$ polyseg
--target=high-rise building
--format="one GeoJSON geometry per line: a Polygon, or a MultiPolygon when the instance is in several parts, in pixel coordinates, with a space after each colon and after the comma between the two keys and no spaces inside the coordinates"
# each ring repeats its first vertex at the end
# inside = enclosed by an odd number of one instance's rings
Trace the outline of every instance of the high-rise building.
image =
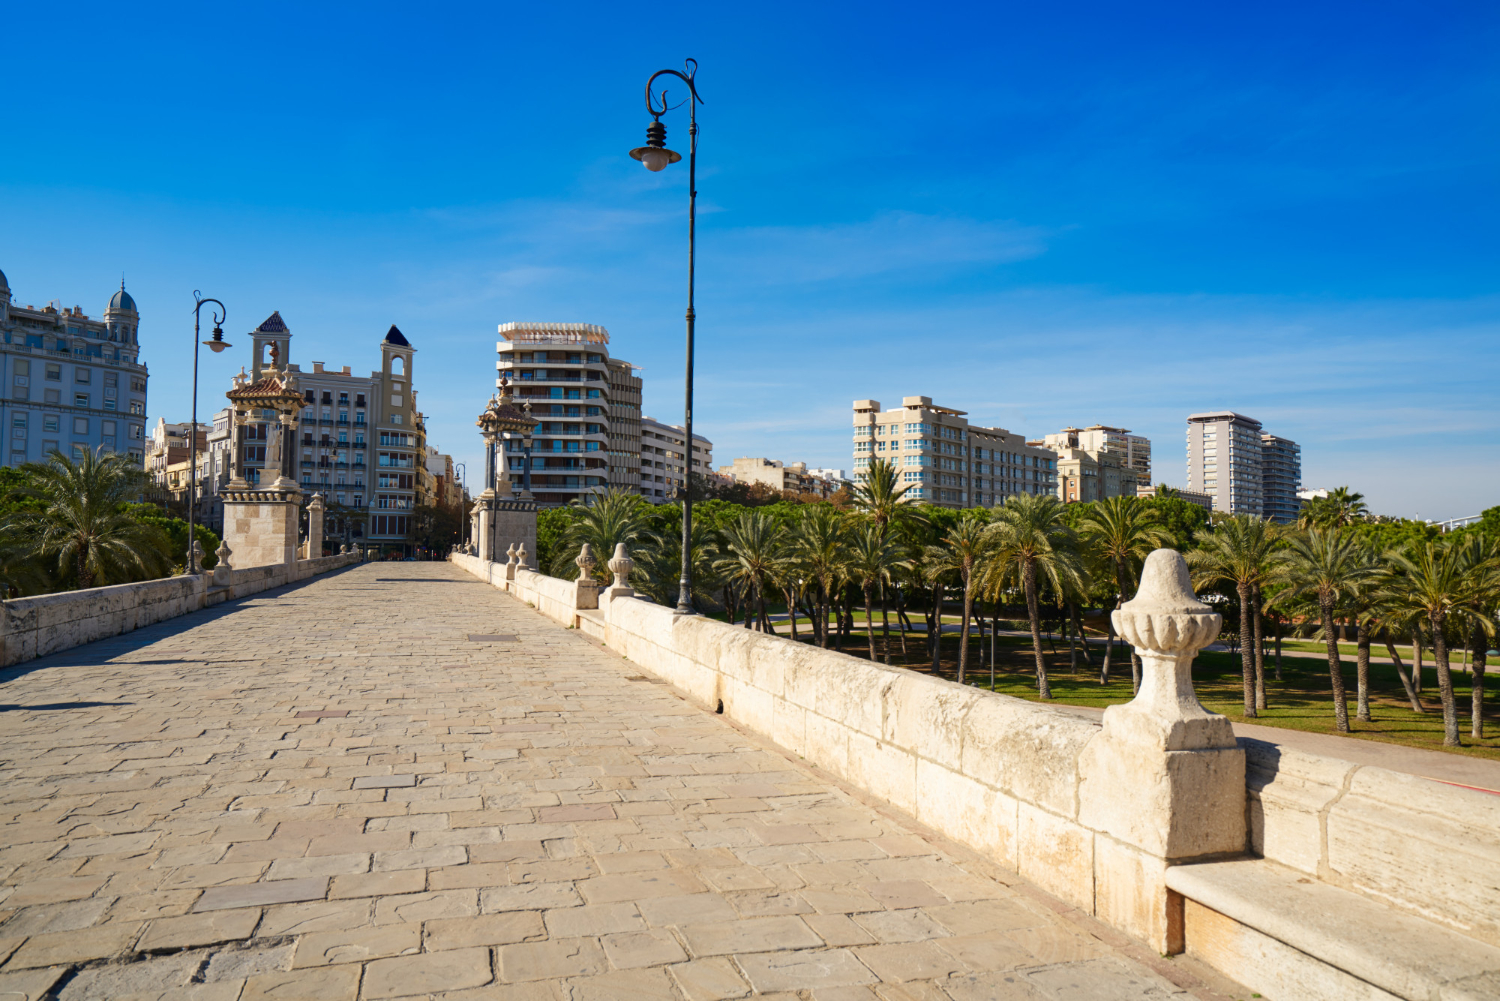
{"type": "Polygon", "coordinates": [[[641,486],[641,399],[642,381],[635,366],[622,359],[609,359],[609,423],[608,428],[609,488],[636,492],[641,486]]]}
{"type": "Polygon", "coordinates": [[[841,470],[821,469],[809,469],[805,462],[786,463],[761,457],[743,457],[734,459],[732,464],[717,467],[719,474],[735,482],[748,485],[757,483],[776,491],[798,494],[812,494],[825,498],[830,498],[848,483],[841,470]]]}
{"type": "Polygon", "coordinates": [[[1069,427],[1038,440],[1028,441],[1028,445],[1045,448],[1057,454],[1057,482],[1059,498],[1067,503],[1086,502],[1117,496],[1135,496],[1139,485],[1151,483],[1150,439],[1132,434],[1126,429],[1095,425],[1084,429],[1069,427]]]}
{"type": "MultiPolygon", "coordinates": [[[[654,503],[664,503],[676,499],[686,483],[685,448],[685,431],[683,426],[666,424],[644,415],[640,424],[641,450],[639,464],[639,488],[642,496],[654,503]]],[[[712,473],[712,443],[704,437],[694,433],[690,472],[706,477],[712,473]]]]}
{"type": "Polygon", "coordinates": [[[75,457],[102,449],[127,454],[139,464],[144,463],[148,371],[139,360],[139,312],[123,283],[110,299],[100,319],[91,318],[79,307],[65,308],[56,299],[44,307],[14,305],[6,276],[0,271],[0,424],[6,435],[0,464],[15,466],[44,459],[55,450],[75,457]]]}
{"type": "Polygon", "coordinates": [[[1262,455],[1262,424],[1256,420],[1230,410],[1189,415],[1187,434],[1187,490],[1209,494],[1213,499],[1213,511],[1264,516],[1264,497],[1262,455]]]}
{"type": "Polygon", "coordinates": [[[898,467],[901,484],[910,486],[906,497],[950,508],[993,506],[1011,495],[1053,493],[1057,488],[1056,455],[1047,449],[1029,446],[1021,436],[1004,429],[973,426],[966,420],[966,412],[935,405],[928,396],[904,397],[902,407],[883,411],[878,400],[856,400],[853,405],[854,476],[857,483],[864,480],[872,458],[886,458],[898,467]]]}
{"type": "Polygon", "coordinates": [[[1261,448],[1263,515],[1282,524],[1291,524],[1297,520],[1301,505],[1299,494],[1301,487],[1300,448],[1296,442],[1263,432],[1260,436],[1261,448]]]}
{"type": "MultiPolygon", "coordinates": [[[[612,466],[629,467],[628,402],[639,407],[638,379],[631,400],[621,400],[622,440],[610,440],[613,386],[621,385],[623,394],[630,395],[630,380],[609,357],[609,334],[604,327],[587,323],[510,322],[499,325],[497,389],[502,378],[510,378],[517,407],[529,403],[537,424],[532,444],[531,490],[539,507],[556,507],[605,492],[610,486],[612,466]],[[616,444],[623,454],[611,461],[616,444]]],[[[504,453],[512,485],[520,487],[524,462],[520,438],[507,439],[504,453]]]]}

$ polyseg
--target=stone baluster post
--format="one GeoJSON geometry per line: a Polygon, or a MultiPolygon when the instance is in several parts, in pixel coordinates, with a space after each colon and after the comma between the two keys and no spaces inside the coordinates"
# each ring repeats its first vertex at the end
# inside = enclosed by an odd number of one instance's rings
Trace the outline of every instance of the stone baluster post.
{"type": "Polygon", "coordinates": [[[219,560],[213,570],[212,584],[216,587],[226,587],[231,585],[233,581],[233,569],[229,562],[232,551],[226,542],[222,542],[215,554],[219,560]]]}
{"type": "Polygon", "coordinates": [[[613,582],[607,589],[606,593],[609,600],[619,597],[629,597],[635,594],[634,590],[628,585],[628,578],[635,564],[629,557],[625,543],[621,542],[616,545],[613,555],[607,565],[614,577],[613,582]]]}
{"type": "Polygon", "coordinates": [[[325,504],[321,493],[315,493],[308,504],[308,522],[307,559],[315,559],[321,557],[323,545],[325,504]]]}
{"type": "Polygon", "coordinates": [[[1196,698],[1190,674],[1194,656],[1217,637],[1222,619],[1194,596],[1186,563],[1178,552],[1162,548],[1147,556],[1136,597],[1112,613],[1114,626],[1142,657],[1142,687],[1130,703],[1107,708],[1101,730],[1080,755],[1079,820],[1094,831],[1095,916],[1140,936],[1163,953],[1181,952],[1181,900],[1168,892],[1163,877],[1168,866],[1240,853],[1246,850],[1245,756],[1226,717],[1206,711],[1196,698]]]}
{"type": "Polygon", "coordinates": [[[527,564],[527,557],[525,543],[521,541],[516,548],[516,562],[515,569],[519,571],[532,569],[527,564]]]}
{"type": "Polygon", "coordinates": [[[517,565],[517,546],[513,542],[508,548],[506,555],[507,556],[504,579],[510,581],[515,580],[515,573],[517,565]]]}
{"type": "Polygon", "coordinates": [[[592,552],[590,544],[584,543],[579,554],[574,561],[579,568],[580,574],[576,582],[576,590],[575,609],[594,609],[599,607],[599,582],[593,578],[592,573],[597,561],[592,552]]]}

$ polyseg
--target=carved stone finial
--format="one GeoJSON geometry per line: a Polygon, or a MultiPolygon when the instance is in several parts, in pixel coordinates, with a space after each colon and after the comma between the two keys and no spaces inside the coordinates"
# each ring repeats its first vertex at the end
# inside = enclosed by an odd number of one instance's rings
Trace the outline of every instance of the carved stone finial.
{"type": "Polygon", "coordinates": [[[513,543],[508,547],[506,555],[507,556],[506,565],[515,565],[517,561],[517,547],[515,543],[513,543]]]}
{"type": "Polygon", "coordinates": [[[584,543],[579,554],[574,561],[580,570],[580,578],[592,577],[592,571],[597,562],[593,554],[590,543],[584,543]]]}
{"type": "Polygon", "coordinates": [[[516,565],[517,569],[529,569],[527,562],[526,547],[524,542],[517,543],[516,552],[516,565]]]}
{"type": "Polygon", "coordinates": [[[621,542],[615,546],[614,553],[607,565],[614,576],[612,588],[628,588],[628,578],[634,567],[634,562],[630,559],[625,543],[621,542]]]}

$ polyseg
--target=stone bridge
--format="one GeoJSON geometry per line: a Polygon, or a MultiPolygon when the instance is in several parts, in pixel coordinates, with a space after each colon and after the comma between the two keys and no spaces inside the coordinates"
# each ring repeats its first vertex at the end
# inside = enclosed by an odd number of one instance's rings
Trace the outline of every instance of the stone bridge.
{"type": "MultiPolygon", "coordinates": [[[[1103,852],[1063,823],[1024,837],[1052,837],[1051,853],[1031,856],[1021,836],[1008,850],[926,814],[884,780],[819,770],[817,749],[760,724],[747,691],[722,683],[710,693],[686,673],[712,655],[718,633],[651,660],[640,643],[611,640],[621,611],[668,615],[667,610],[509,568],[509,592],[488,582],[506,567],[458,557],[454,563],[367,563],[193,612],[4,669],[0,683],[0,999],[247,1001],[254,999],[802,999],[806,1001],[1063,1001],[1180,998],[1490,998],[1495,955],[1482,920],[1462,933],[1395,908],[1367,946],[1390,968],[1358,975],[1314,955],[1344,947],[1312,942],[1300,967],[1276,951],[1288,936],[1224,917],[1267,893],[1265,877],[1234,900],[1233,880],[1192,865],[1206,885],[1169,891],[1179,927],[1164,929],[1168,950],[1103,904],[1092,876],[1084,899],[1075,854],[1103,852]],[[1268,966],[1331,971],[1302,991],[1267,989],[1245,970],[1280,988],[1287,973],[1245,963],[1258,954],[1268,966]],[[1182,917],[1227,939],[1182,953],[1182,917]],[[1421,970],[1402,965],[1413,948],[1429,957],[1421,970]]],[[[1323,923],[1368,920],[1363,897],[1341,885],[1321,783],[1356,801],[1358,769],[1329,777],[1307,755],[1284,807],[1263,788],[1256,802],[1276,816],[1322,818],[1322,877],[1289,878],[1358,903],[1323,923]]],[[[1493,827],[1468,856],[1481,910],[1491,889],[1493,827]]],[[[789,642],[700,622],[738,644],[789,642]]],[[[1161,874],[1140,876],[1150,898],[1161,874]]]]}

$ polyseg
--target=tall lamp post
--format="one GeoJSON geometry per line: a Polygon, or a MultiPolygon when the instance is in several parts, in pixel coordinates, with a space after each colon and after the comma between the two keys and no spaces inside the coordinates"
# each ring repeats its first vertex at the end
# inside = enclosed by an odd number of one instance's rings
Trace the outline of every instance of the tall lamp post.
{"type": "MultiPolygon", "coordinates": [[[[521,499],[527,501],[534,500],[531,490],[531,473],[534,424],[529,423],[522,436],[523,454],[522,481],[521,499]]],[[[523,401],[522,410],[528,420],[532,420],[532,407],[530,401],[523,401]]]]}
{"type": "Polygon", "coordinates": [[[461,503],[460,508],[466,516],[461,518],[460,535],[460,546],[464,545],[467,540],[468,526],[467,511],[462,501],[467,501],[466,463],[458,462],[453,464],[455,471],[459,474],[461,485],[461,503]]]}
{"type": "Polygon", "coordinates": [[[210,310],[214,321],[212,339],[201,342],[217,354],[232,345],[223,339],[222,323],[227,317],[227,309],[218,299],[201,297],[200,291],[195,290],[193,294],[195,299],[195,316],[191,421],[189,432],[190,442],[190,464],[188,480],[188,503],[187,574],[197,573],[194,555],[197,471],[196,463],[197,449],[197,429],[198,369],[200,322],[201,309],[205,304],[212,303],[218,308],[210,310]]]}
{"type": "Polygon", "coordinates": [[[682,551],[680,586],[677,610],[678,614],[693,614],[691,591],[691,491],[693,424],[693,388],[695,315],[694,306],[696,198],[696,152],[697,142],[696,105],[703,103],[696,89],[696,59],[685,59],[686,73],[668,69],[658,71],[649,77],[645,90],[647,108],[653,119],[647,130],[647,145],[630,150],[630,156],[639,161],[649,170],[657,172],[682,159],[681,155],[665,147],[666,129],[660,120],[662,115],[686,102],[689,108],[689,181],[688,290],[686,318],[685,448],[685,474],[683,491],[682,551]],[[676,77],[685,83],[689,92],[688,100],[668,107],[664,88],[658,100],[651,90],[655,81],[663,75],[676,77]]]}

